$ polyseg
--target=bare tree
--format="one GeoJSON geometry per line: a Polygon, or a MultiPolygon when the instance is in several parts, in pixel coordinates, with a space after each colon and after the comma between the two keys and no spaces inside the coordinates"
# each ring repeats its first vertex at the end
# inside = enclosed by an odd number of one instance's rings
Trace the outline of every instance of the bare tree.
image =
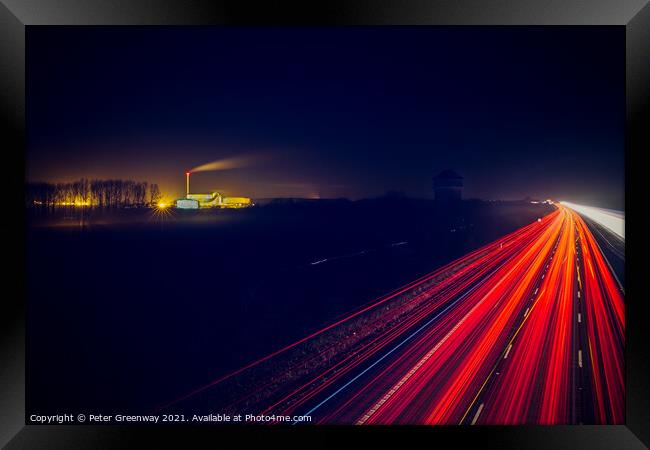
{"type": "Polygon", "coordinates": [[[127,206],[145,206],[147,197],[148,188],[152,204],[162,198],[157,184],[150,185],[146,182],[137,182],[130,180],[119,180],[115,179],[103,180],[94,179],[90,181],[83,178],[77,181],[66,183],[28,183],[25,190],[25,199],[27,207],[47,207],[70,206],[81,204],[102,208],[119,208],[127,206]]]}
{"type": "Polygon", "coordinates": [[[150,202],[152,205],[157,204],[161,197],[161,194],[158,185],[154,183],[150,185],[150,202]]]}

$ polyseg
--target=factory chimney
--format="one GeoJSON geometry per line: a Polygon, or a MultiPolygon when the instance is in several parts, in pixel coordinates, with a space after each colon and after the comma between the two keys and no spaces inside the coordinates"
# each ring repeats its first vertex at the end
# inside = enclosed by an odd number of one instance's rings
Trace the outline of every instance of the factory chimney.
{"type": "Polygon", "coordinates": [[[186,177],[186,198],[188,198],[190,190],[190,177],[191,171],[190,173],[189,171],[185,173],[186,177]]]}

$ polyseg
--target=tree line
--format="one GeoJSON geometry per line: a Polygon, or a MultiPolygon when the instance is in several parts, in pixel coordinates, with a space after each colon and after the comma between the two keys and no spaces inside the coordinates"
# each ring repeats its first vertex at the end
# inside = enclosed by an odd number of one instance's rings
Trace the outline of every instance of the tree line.
{"type": "Polygon", "coordinates": [[[116,179],[103,180],[97,179],[90,180],[83,178],[77,181],[61,183],[49,183],[45,182],[27,183],[26,194],[26,203],[28,207],[83,206],[90,206],[104,208],[119,208],[129,206],[144,206],[157,203],[161,197],[161,193],[157,184],[116,179]]]}

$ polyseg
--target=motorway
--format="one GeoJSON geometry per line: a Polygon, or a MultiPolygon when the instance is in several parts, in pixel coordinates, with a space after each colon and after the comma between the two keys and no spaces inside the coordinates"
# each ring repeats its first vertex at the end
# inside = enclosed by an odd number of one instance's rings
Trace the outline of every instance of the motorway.
{"type": "Polygon", "coordinates": [[[302,359],[294,357],[279,365],[286,381],[255,388],[255,403],[235,401],[231,406],[244,407],[258,414],[311,415],[313,423],[373,425],[398,424],[624,424],[624,291],[587,223],[573,210],[558,203],[555,212],[453,262],[317,332],[195,392],[192,396],[299,346],[309,346],[302,359]],[[335,340],[323,338],[334,333],[335,340]]]}

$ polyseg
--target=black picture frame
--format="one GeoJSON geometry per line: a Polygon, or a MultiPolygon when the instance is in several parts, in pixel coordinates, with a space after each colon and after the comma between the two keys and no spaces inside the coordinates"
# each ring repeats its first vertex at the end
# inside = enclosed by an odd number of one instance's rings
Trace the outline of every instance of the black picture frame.
{"type": "Polygon", "coordinates": [[[3,291],[0,354],[0,443],[8,449],[27,448],[190,448],[188,441],[201,441],[210,446],[225,443],[224,434],[235,434],[241,443],[263,445],[284,442],[287,446],[336,445],[349,437],[399,443],[412,438],[442,447],[471,445],[477,448],[596,449],[638,449],[650,447],[650,336],[646,325],[646,314],[642,254],[648,246],[643,227],[647,220],[642,208],[643,154],[649,147],[650,9],[647,0],[603,0],[588,2],[577,0],[463,0],[449,1],[419,0],[385,1],[375,0],[279,2],[180,0],[154,0],[143,2],[124,0],[3,0],[0,10],[0,108],[5,132],[0,135],[5,161],[2,179],[6,216],[0,224],[5,245],[5,268],[1,271],[3,291]],[[105,426],[63,426],[25,425],[25,294],[27,287],[24,268],[25,226],[23,201],[25,164],[25,28],[39,25],[203,25],[340,26],[391,25],[607,25],[626,27],[626,88],[627,92],[626,171],[627,260],[626,277],[626,426],[425,427],[327,427],[153,428],[105,426]],[[301,443],[287,444],[287,439],[301,438],[301,443]]]}

